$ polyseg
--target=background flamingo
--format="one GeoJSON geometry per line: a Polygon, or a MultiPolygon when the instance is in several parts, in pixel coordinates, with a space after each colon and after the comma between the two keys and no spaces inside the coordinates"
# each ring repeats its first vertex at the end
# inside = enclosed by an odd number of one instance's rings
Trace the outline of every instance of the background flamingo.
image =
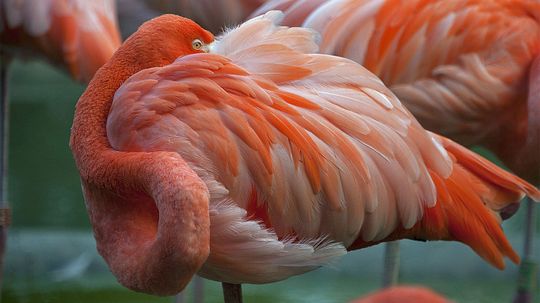
{"type": "Polygon", "coordinates": [[[396,286],[383,289],[353,301],[350,303],[422,303],[449,303],[451,302],[441,295],[427,288],[419,286],[396,286]]]}
{"type": "Polygon", "coordinates": [[[0,4],[2,8],[1,15],[0,40],[2,44],[2,56],[26,55],[26,54],[39,56],[54,64],[64,68],[76,79],[83,82],[88,82],[99,67],[105,63],[120,44],[120,38],[116,20],[115,2],[111,0],[98,0],[94,1],[74,0],[13,1],[1,0],[0,4]]]}
{"type": "Polygon", "coordinates": [[[185,287],[195,272],[205,277],[230,283],[265,283],[279,280],[311,270],[350,250],[402,238],[455,240],[464,242],[495,267],[502,268],[504,255],[516,262],[520,259],[509,245],[499,225],[501,217],[509,216],[524,193],[540,198],[538,190],[453,142],[425,131],[378,78],[351,61],[333,56],[310,54],[317,50],[312,30],[278,27],[279,13],[274,12],[250,21],[227,33],[212,46],[213,36],[188,19],[166,15],[148,22],[123,44],[113,57],[97,74],[77,105],[70,144],[82,179],[83,190],[99,251],[121,283],[134,290],[163,295],[175,293],[185,287]]]}
{"type": "MultiPolygon", "coordinates": [[[[322,34],[321,52],[347,57],[359,62],[382,79],[426,128],[450,137],[465,145],[481,145],[493,151],[509,168],[533,184],[540,185],[540,100],[538,56],[540,52],[540,2],[531,0],[473,1],[468,0],[450,1],[392,1],[351,0],[347,1],[319,0],[314,1],[274,0],[267,3],[253,14],[259,14],[271,9],[285,10],[284,24],[310,26],[322,34]]],[[[523,266],[530,266],[534,223],[534,204],[529,200],[523,266]]]]}
{"type": "MultiPolygon", "coordinates": [[[[12,57],[21,57],[26,58],[33,56],[44,58],[53,64],[61,67],[69,72],[74,79],[85,82],[90,80],[97,69],[107,61],[120,44],[120,37],[116,22],[115,3],[111,0],[86,1],[82,0],[41,0],[37,1],[27,0],[18,1],[0,0],[0,57],[2,61],[0,65],[0,114],[1,118],[0,127],[0,175],[0,212],[8,213],[5,173],[7,164],[8,105],[7,98],[7,75],[8,63],[12,57]]],[[[5,250],[6,225],[0,218],[0,264],[5,250]]]]}

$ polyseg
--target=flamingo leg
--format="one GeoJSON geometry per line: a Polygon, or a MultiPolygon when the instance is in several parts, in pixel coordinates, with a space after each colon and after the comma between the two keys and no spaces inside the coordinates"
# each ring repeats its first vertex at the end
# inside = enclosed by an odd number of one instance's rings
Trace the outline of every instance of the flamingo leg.
{"type": "Polygon", "coordinates": [[[242,303],[243,301],[242,295],[241,284],[234,284],[223,282],[222,285],[224,297],[224,303],[242,303]]]}
{"type": "MultiPolygon", "coordinates": [[[[204,285],[204,279],[197,275],[193,278],[191,285],[192,290],[193,288],[193,302],[196,303],[200,303],[204,302],[204,295],[203,291],[204,285]]],[[[186,294],[186,289],[174,296],[174,303],[183,303],[187,300],[185,300],[186,294]]]]}
{"type": "Polygon", "coordinates": [[[523,256],[519,271],[517,291],[513,301],[515,303],[532,303],[534,300],[534,296],[536,285],[536,276],[538,269],[538,264],[534,261],[533,252],[533,246],[536,216],[535,209],[535,203],[530,198],[526,198],[527,211],[526,214],[525,230],[524,247],[523,256]]]}
{"type": "Polygon", "coordinates": [[[390,287],[396,285],[398,281],[400,261],[400,247],[399,241],[393,241],[385,244],[384,266],[383,273],[383,280],[382,284],[383,288],[390,287]]]}
{"type": "Polygon", "coordinates": [[[175,295],[174,299],[174,303],[183,303],[185,302],[184,297],[184,291],[181,292],[176,295],[175,295]]]}
{"type": "Polygon", "coordinates": [[[203,303],[204,301],[204,279],[199,276],[195,276],[194,280],[193,281],[193,302],[196,303],[203,303]]]}
{"type": "Polygon", "coordinates": [[[0,289],[1,291],[3,281],[2,276],[3,269],[4,255],[6,245],[7,231],[7,227],[10,222],[10,212],[6,201],[7,199],[6,181],[7,177],[7,152],[9,115],[8,114],[8,81],[7,77],[8,59],[0,54],[2,61],[0,65],[0,289]]]}

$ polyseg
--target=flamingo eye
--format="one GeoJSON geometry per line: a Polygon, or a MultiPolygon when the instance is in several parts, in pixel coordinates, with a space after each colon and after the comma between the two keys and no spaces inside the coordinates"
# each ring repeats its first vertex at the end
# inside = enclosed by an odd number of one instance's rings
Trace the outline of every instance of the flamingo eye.
{"type": "Polygon", "coordinates": [[[196,39],[192,41],[192,48],[195,50],[202,50],[204,45],[204,44],[201,40],[197,39],[196,39]]]}

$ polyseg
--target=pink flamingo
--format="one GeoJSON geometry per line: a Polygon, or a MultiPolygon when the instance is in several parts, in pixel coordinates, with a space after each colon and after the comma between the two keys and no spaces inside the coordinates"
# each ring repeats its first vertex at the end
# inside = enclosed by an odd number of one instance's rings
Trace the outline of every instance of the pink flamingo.
{"type": "Polygon", "coordinates": [[[448,139],[425,131],[377,77],[356,63],[339,57],[317,54],[316,33],[307,29],[276,26],[281,16],[278,12],[270,12],[226,33],[213,43],[213,35],[190,20],[172,15],[164,15],[146,23],[122,45],[109,62],[98,72],[77,104],[70,145],[81,176],[83,190],[99,251],[120,283],[133,290],[162,295],[174,294],[184,288],[194,274],[229,283],[268,283],[312,270],[351,250],[401,238],[462,241],[495,267],[504,268],[504,256],[516,262],[520,259],[506,239],[500,226],[501,218],[509,217],[524,194],[540,199],[540,192],[534,187],[448,139]]]}
{"type": "Polygon", "coordinates": [[[89,82],[95,71],[105,63],[119,46],[121,42],[116,20],[115,3],[111,0],[97,0],[93,1],[77,0],[30,0],[16,1],[0,0],[0,6],[2,10],[0,14],[0,41],[2,45],[2,55],[12,56],[30,54],[45,58],[52,63],[63,67],[76,79],[83,82],[89,82]]]}

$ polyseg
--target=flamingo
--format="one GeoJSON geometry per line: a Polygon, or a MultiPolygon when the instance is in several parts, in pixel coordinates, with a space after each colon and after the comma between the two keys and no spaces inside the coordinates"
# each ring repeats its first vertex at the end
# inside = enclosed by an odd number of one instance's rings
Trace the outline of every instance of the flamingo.
{"type": "Polygon", "coordinates": [[[426,303],[449,303],[451,302],[439,294],[425,287],[417,286],[396,286],[388,288],[373,293],[359,299],[353,301],[350,303],[417,303],[421,302],[426,303]]]}
{"type": "Polygon", "coordinates": [[[29,54],[44,57],[52,63],[66,69],[72,77],[82,82],[89,82],[96,70],[108,60],[119,46],[121,42],[116,20],[115,4],[113,0],[97,0],[93,1],[77,0],[26,0],[20,1],[0,0],[0,40],[2,44],[2,55],[8,56],[29,54]]]}
{"type": "Polygon", "coordinates": [[[7,228],[9,224],[9,209],[6,202],[7,194],[5,188],[5,174],[7,163],[7,128],[8,124],[7,79],[8,62],[13,57],[23,57],[36,56],[44,58],[68,71],[74,79],[83,82],[88,82],[98,68],[106,62],[120,44],[120,37],[115,18],[115,8],[113,0],[20,0],[16,1],[0,0],[0,57],[2,61],[0,65],[0,202],[0,273],[2,266],[7,228]]]}
{"type": "MultiPolygon", "coordinates": [[[[426,128],[449,137],[465,145],[481,145],[492,151],[513,171],[535,185],[540,186],[540,59],[540,2],[532,0],[475,1],[471,0],[441,1],[425,0],[402,1],[386,0],[352,0],[346,1],[324,0],[307,1],[301,0],[274,0],[268,2],[253,14],[259,14],[272,9],[285,10],[284,25],[309,27],[321,32],[321,52],[346,57],[363,65],[382,79],[426,128]]],[[[533,203],[529,200],[523,266],[528,266],[532,259],[533,203]]]]}
{"type": "Polygon", "coordinates": [[[333,56],[317,54],[316,33],[309,29],[278,26],[282,13],[272,11],[226,32],[215,41],[213,35],[189,19],[172,15],[164,15],[144,23],[97,73],[77,103],[71,136],[70,145],[81,179],[83,191],[98,250],[119,282],[132,290],[159,295],[175,294],[182,290],[196,272],[206,278],[233,284],[274,282],[315,269],[352,250],[402,238],[425,240],[449,240],[463,242],[493,266],[504,269],[504,257],[518,263],[519,258],[505,237],[499,222],[512,214],[524,194],[540,199],[538,189],[450,140],[424,130],[380,79],[353,61],[333,56]]]}

